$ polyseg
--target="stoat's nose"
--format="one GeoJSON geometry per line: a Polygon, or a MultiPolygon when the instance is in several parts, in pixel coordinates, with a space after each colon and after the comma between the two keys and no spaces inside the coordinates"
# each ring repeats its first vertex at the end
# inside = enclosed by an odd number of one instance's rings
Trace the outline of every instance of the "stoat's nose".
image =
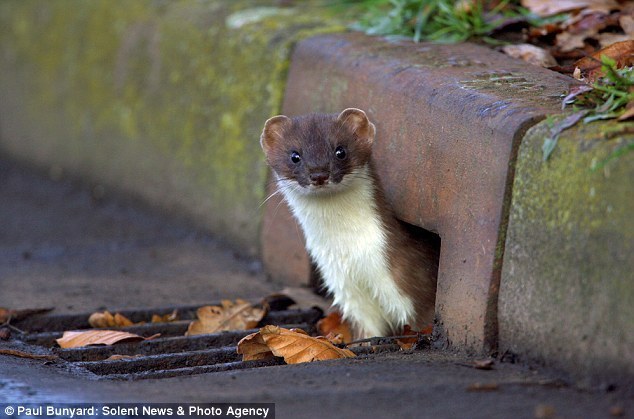
{"type": "Polygon", "coordinates": [[[310,179],[312,184],[320,186],[325,184],[328,183],[329,178],[329,174],[326,172],[319,171],[321,172],[316,172],[310,173],[310,179]]]}

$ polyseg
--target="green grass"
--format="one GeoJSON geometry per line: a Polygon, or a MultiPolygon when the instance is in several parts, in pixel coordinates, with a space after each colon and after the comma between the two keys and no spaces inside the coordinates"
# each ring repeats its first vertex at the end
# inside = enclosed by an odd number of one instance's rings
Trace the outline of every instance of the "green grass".
{"type": "MultiPolygon", "coordinates": [[[[626,67],[618,69],[614,60],[606,56],[602,56],[601,63],[601,68],[603,76],[593,83],[591,89],[574,97],[572,102],[574,113],[559,123],[551,127],[551,135],[544,140],[543,149],[543,159],[547,160],[556,146],[559,135],[564,130],[574,125],[583,117],[583,123],[589,123],[594,121],[618,118],[626,112],[628,103],[634,103],[634,67],[626,67]]],[[[619,149],[605,161],[598,166],[602,167],[607,162],[634,150],[633,143],[629,143],[619,149]]]]}
{"type": "Polygon", "coordinates": [[[597,80],[592,86],[592,90],[576,97],[574,103],[575,107],[590,109],[589,115],[584,118],[585,123],[591,122],[595,120],[617,118],[625,112],[627,103],[634,103],[634,67],[625,67],[621,69],[617,69],[615,61],[607,56],[602,56],[602,71],[605,75],[597,80]]]}
{"type": "Polygon", "coordinates": [[[353,25],[354,29],[361,30],[370,35],[395,36],[407,37],[412,39],[416,42],[423,40],[447,43],[462,42],[468,40],[480,40],[491,43],[499,43],[488,35],[505,19],[511,16],[520,16],[521,12],[510,0],[502,0],[492,9],[487,9],[484,1],[421,0],[341,0],[337,4],[357,5],[362,12],[362,17],[353,25]]]}

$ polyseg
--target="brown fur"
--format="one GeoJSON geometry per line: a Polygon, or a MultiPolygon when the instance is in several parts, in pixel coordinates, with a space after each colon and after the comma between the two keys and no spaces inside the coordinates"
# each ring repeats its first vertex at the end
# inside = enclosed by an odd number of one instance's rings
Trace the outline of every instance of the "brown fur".
{"type": "MultiPolygon", "coordinates": [[[[347,110],[339,114],[315,114],[293,118],[282,116],[272,118],[266,123],[261,139],[261,144],[265,152],[268,163],[281,178],[296,180],[302,187],[311,184],[310,174],[317,172],[328,172],[332,183],[338,183],[355,168],[370,165],[370,181],[374,185],[376,206],[380,215],[387,236],[389,265],[397,286],[413,300],[417,319],[410,326],[416,329],[423,328],[433,321],[438,263],[438,245],[431,236],[417,235],[396,218],[385,198],[383,190],[374,170],[371,148],[374,136],[374,127],[362,111],[347,110]],[[334,151],[337,146],[345,147],[347,154],[346,160],[338,160],[334,155],[334,151]],[[294,151],[300,154],[303,160],[300,166],[292,162],[289,156],[294,151]]],[[[402,332],[394,329],[394,333],[402,332]]]]}

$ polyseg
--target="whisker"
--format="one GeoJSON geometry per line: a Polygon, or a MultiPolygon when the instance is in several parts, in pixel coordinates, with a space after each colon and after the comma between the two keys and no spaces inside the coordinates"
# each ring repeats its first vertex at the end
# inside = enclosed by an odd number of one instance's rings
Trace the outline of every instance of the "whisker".
{"type": "Polygon", "coordinates": [[[281,193],[282,191],[281,189],[277,189],[267,197],[259,206],[260,209],[263,205],[264,205],[272,198],[277,195],[281,193]]]}

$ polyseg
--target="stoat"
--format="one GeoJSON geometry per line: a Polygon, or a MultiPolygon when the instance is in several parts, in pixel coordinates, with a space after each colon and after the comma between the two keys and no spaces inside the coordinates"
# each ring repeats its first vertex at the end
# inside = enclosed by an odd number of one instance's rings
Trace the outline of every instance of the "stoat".
{"type": "Polygon", "coordinates": [[[433,321],[437,268],[437,256],[429,249],[422,248],[394,215],[386,201],[372,161],[372,146],[375,135],[375,127],[362,110],[349,108],[338,114],[314,114],[292,118],[284,116],[275,116],[266,121],[260,140],[267,162],[273,171],[278,187],[304,232],[308,252],[315,263],[334,302],[348,322],[352,324],[356,337],[360,338],[401,333],[406,324],[418,331],[433,321]]]}

